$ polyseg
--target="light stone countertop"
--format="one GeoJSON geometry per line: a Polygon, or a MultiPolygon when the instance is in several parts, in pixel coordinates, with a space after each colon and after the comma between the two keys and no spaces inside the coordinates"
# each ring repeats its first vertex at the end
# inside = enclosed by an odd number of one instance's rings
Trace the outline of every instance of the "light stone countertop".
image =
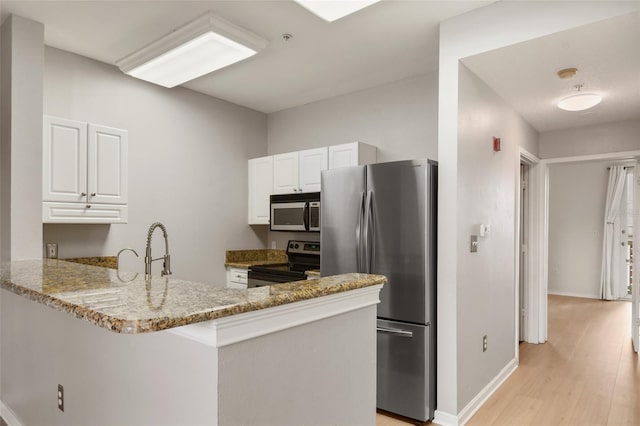
{"type": "Polygon", "coordinates": [[[212,285],[162,277],[153,277],[148,281],[143,274],[129,273],[119,273],[111,269],[50,259],[19,261],[4,264],[0,270],[0,279],[2,288],[62,312],[69,313],[77,318],[118,333],[143,333],[161,330],[296,302],[385,283],[385,276],[354,273],[243,290],[218,287],[212,285]]]}
{"type": "Polygon", "coordinates": [[[247,269],[252,266],[263,265],[271,265],[288,264],[288,257],[285,250],[275,249],[249,249],[247,250],[227,250],[225,253],[225,267],[232,267],[244,269],[247,269]]]}

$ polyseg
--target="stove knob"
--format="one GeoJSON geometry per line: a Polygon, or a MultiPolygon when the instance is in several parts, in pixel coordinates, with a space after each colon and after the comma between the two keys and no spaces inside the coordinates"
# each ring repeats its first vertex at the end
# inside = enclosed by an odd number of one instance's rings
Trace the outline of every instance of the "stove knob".
{"type": "Polygon", "coordinates": [[[298,249],[299,248],[299,244],[295,244],[295,248],[298,249]]]}
{"type": "Polygon", "coordinates": [[[293,249],[294,245],[293,247],[293,244],[289,244],[289,248],[292,249],[293,249]]]}

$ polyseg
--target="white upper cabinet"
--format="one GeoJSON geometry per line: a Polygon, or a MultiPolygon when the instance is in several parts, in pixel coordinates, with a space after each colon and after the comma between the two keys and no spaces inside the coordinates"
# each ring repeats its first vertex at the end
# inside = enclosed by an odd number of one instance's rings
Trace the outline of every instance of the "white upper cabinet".
{"type": "Polygon", "coordinates": [[[90,124],[88,129],[89,133],[88,142],[88,179],[89,203],[122,204],[127,204],[127,163],[128,143],[127,132],[123,130],[90,124]]]}
{"type": "Polygon", "coordinates": [[[354,142],[345,144],[332,146],[329,147],[329,169],[333,169],[343,167],[371,164],[377,162],[377,151],[376,147],[359,142],[354,142]]]}
{"type": "Polygon", "coordinates": [[[273,156],[268,156],[249,160],[248,165],[249,173],[248,186],[249,184],[248,223],[251,225],[262,224],[260,225],[269,224],[270,216],[270,196],[273,192],[273,156]]]}
{"type": "Polygon", "coordinates": [[[299,191],[304,192],[320,192],[320,183],[321,171],[328,168],[328,147],[321,147],[323,148],[312,149],[299,152],[299,191]]]}
{"type": "Polygon", "coordinates": [[[279,154],[273,156],[273,193],[276,194],[299,192],[299,159],[298,152],[290,152],[292,153],[279,154]]]}
{"type": "Polygon", "coordinates": [[[87,123],[50,117],[45,117],[43,133],[44,137],[43,152],[43,201],[82,202],[86,200],[87,190],[87,123]]]}
{"type": "Polygon", "coordinates": [[[127,173],[128,131],[54,117],[45,116],[43,134],[43,223],[127,223],[127,173]]]}

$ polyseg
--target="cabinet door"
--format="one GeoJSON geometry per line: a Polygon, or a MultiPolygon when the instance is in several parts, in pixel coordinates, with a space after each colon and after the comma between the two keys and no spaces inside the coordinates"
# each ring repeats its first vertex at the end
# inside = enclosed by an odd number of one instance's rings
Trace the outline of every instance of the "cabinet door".
{"type": "Polygon", "coordinates": [[[328,150],[327,146],[322,148],[300,151],[299,154],[299,187],[302,192],[319,192],[321,185],[320,186],[321,171],[328,169],[328,150]]]}
{"type": "Polygon", "coordinates": [[[292,152],[273,156],[273,165],[274,169],[273,178],[273,193],[277,194],[299,192],[298,152],[292,152]]]}
{"type": "Polygon", "coordinates": [[[43,201],[86,202],[87,184],[87,127],[86,123],[63,119],[55,117],[45,116],[43,132],[43,201]]]}
{"type": "Polygon", "coordinates": [[[88,203],[116,204],[127,204],[127,168],[128,132],[124,130],[90,124],[88,128],[88,186],[89,192],[88,203]]]}
{"type": "Polygon", "coordinates": [[[249,178],[248,187],[249,198],[248,202],[249,212],[248,224],[252,225],[259,224],[269,224],[270,214],[270,196],[273,191],[273,156],[259,158],[248,160],[249,178]]]}
{"type": "Polygon", "coordinates": [[[333,169],[343,167],[355,166],[358,165],[358,142],[340,145],[330,146],[329,149],[329,169],[333,169]]]}

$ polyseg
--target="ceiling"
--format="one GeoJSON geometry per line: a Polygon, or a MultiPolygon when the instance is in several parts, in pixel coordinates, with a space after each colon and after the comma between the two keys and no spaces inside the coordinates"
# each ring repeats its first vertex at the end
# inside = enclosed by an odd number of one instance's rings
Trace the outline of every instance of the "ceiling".
{"type": "Polygon", "coordinates": [[[254,57],[186,83],[184,87],[263,112],[268,113],[422,74],[437,70],[439,22],[493,2],[491,1],[383,1],[332,23],[326,22],[292,1],[2,1],[2,19],[11,13],[43,23],[45,27],[45,44],[111,64],[209,10],[269,40],[267,48],[254,57]],[[280,36],[285,32],[294,37],[286,43],[280,36]]]}
{"type": "Polygon", "coordinates": [[[528,122],[540,132],[640,118],[640,12],[635,12],[485,53],[464,59],[463,63],[517,110],[528,122]],[[584,84],[582,92],[594,92],[603,96],[603,101],[594,108],[581,112],[569,112],[558,109],[556,103],[563,97],[575,92],[574,84],[584,84]],[[569,67],[579,68],[578,74],[572,80],[562,80],[557,77],[557,71],[569,67]]]}

